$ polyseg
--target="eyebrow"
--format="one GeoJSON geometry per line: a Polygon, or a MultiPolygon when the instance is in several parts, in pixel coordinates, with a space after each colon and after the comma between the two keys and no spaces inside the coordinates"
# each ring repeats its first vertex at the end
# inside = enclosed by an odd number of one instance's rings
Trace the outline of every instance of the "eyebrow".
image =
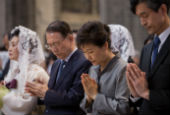
{"type": "Polygon", "coordinates": [[[11,42],[11,44],[17,44],[19,42],[11,42]]]}
{"type": "Polygon", "coordinates": [[[141,16],[143,15],[146,14],[146,12],[142,12],[138,15],[141,16]]]}
{"type": "Polygon", "coordinates": [[[85,53],[92,50],[93,49],[86,49],[86,51],[82,51],[85,53]]]}
{"type": "Polygon", "coordinates": [[[93,49],[86,49],[88,51],[93,49]]]}

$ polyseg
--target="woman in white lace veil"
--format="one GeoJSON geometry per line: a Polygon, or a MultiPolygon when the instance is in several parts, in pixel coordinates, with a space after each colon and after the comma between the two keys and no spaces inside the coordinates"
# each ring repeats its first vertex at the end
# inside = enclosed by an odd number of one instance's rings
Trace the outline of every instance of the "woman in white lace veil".
{"type": "Polygon", "coordinates": [[[131,57],[135,56],[135,50],[132,37],[129,31],[128,30],[128,29],[121,25],[113,24],[109,24],[111,25],[107,25],[110,27],[111,33],[111,45],[113,48],[115,52],[115,49],[120,52],[121,57],[125,60],[124,61],[128,62],[128,60],[129,56],[133,56],[131,57]]]}
{"type": "Polygon", "coordinates": [[[33,82],[37,79],[41,80],[43,82],[48,83],[48,75],[45,71],[41,66],[44,63],[45,59],[42,48],[40,40],[36,32],[22,26],[16,26],[11,32],[11,43],[15,36],[16,41],[9,47],[9,52],[10,60],[12,56],[17,54],[16,52],[14,55],[14,51],[19,53],[18,54],[17,59],[11,60],[11,65],[7,76],[5,79],[6,86],[10,88],[10,93],[9,93],[3,97],[3,103],[2,112],[6,115],[22,115],[29,114],[35,106],[36,105],[37,97],[30,96],[29,94],[25,93],[25,85],[26,81],[30,81],[33,82]],[[16,44],[16,51],[14,48],[16,44]]]}

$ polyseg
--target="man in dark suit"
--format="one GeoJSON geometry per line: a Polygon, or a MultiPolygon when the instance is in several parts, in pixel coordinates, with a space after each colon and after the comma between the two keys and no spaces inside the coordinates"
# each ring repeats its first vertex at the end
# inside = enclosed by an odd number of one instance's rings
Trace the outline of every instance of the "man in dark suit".
{"type": "Polygon", "coordinates": [[[138,16],[139,16],[141,23],[147,30],[149,34],[154,34],[154,40],[143,48],[141,56],[140,66],[140,70],[135,64],[128,64],[127,66],[127,70],[126,75],[129,88],[133,97],[134,100],[136,96],[143,99],[140,108],[139,113],[140,115],[147,114],[151,115],[170,114],[170,20],[168,16],[168,11],[169,7],[168,0],[131,0],[131,8],[133,12],[134,13],[138,16]]]}
{"type": "Polygon", "coordinates": [[[53,65],[51,70],[50,79],[47,87],[46,85],[39,83],[32,83],[28,82],[26,85],[26,91],[34,95],[44,98],[44,102],[46,107],[45,111],[45,115],[76,115],[80,114],[80,111],[79,104],[83,96],[84,91],[83,90],[81,83],[80,77],[82,73],[87,73],[89,68],[92,64],[90,62],[86,60],[82,52],[76,48],[75,41],[75,39],[72,34],[69,26],[66,22],[62,21],[55,21],[50,24],[47,28],[46,33],[46,38],[48,47],[59,59],[56,60],[53,65]]]}

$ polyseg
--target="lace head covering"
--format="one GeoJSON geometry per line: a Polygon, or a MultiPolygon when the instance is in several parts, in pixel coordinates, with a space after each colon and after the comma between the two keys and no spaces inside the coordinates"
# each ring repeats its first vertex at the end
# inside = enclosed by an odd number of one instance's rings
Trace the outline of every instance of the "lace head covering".
{"type": "Polygon", "coordinates": [[[135,51],[133,42],[132,37],[129,31],[128,30],[128,29],[121,25],[117,25],[111,24],[112,25],[108,25],[110,29],[111,33],[111,45],[113,48],[113,52],[115,52],[115,50],[120,52],[120,54],[124,61],[125,60],[127,63],[129,56],[135,56],[135,51]]]}
{"type": "Polygon", "coordinates": [[[16,76],[19,77],[20,81],[23,81],[19,84],[22,86],[18,86],[23,88],[19,90],[25,91],[24,90],[24,87],[27,75],[28,68],[29,64],[37,64],[39,65],[43,63],[45,59],[43,52],[41,43],[39,38],[36,32],[33,31],[25,27],[21,26],[16,26],[11,32],[12,35],[15,31],[19,30],[19,34],[18,36],[19,40],[18,45],[19,56],[17,64],[16,63],[16,62],[11,60],[11,63],[9,75],[7,76],[8,80],[8,81],[14,78],[15,74],[20,73],[16,76]],[[11,74],[13,75],[10,75],[11,74]]]}

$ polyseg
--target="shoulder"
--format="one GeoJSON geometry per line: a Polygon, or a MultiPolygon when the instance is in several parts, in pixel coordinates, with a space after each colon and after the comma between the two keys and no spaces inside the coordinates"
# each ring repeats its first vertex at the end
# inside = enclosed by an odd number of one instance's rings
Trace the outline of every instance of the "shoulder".
{"type": "Polygon", "coordinates": [[[144,45],[143,49],[142,50],[144,51],[150,48],[152,48],[153,42],[154,41],[150,42],[149,44],[144,45]]]}
{"type": "Polygon", "coordinates": [[[86,65],[87,63],[87,65],[90,64],[91,64],[85,57],[82,51],[78,49],[79,50],[76,50],[70,59],[71,62],[77,66],[82,65],[86,65]]]}
{"type": "Polygon", "coordinates": [[[114,63],[114,68],[112,69],[116,68],[115,69],[123,70],[122,69],[126,68],[127,64],[127,62],[125,62],[120,56],[116,61],[115,65],[114,63]]]}
{"type": "Polygon", "coordinates": [[[121,79],[121,83],[122,82],[126,79],[125,74],[126,70],[127,62],[126,63],[123,59],[119,58],[117,61],[117,64],[116,62],[110,73],[113,74],[111,75],[116,77],[111,77],[113,81],[115,78],[118,83],[121,79]]]}
{"type": "Polygon", "coordinates": [[[47,72],[46,73],[45,69],[40,66],[36,64],[31,64],[29,67],[29,71],[28,72],[29,76],[33,79],[40,79],[47,82],[49,78],[49,76],[47,72]]]}
{"type": "Polygon", "coordinates": [[[117,61],[117,65],[122,66],[120,67],[125,67],[127,64],[127,62],[126,62],[121,58],[120,57],[117,61]]]}
{"type": "Polygon", "coordinates": [[[111,67],[111,71],[112,75],[114,75],[115,77],[115,74],[118,78],[125,74],[127,63],[128,62],[125,62],[122,58],[118,58],[115,63],[113,63],[111,67]]]}
{"type": "Polygon", "coordinates": [[[60,64],[61,60],[60,59],[56,59],[58,60],[55,60],[53,64],[51,69],[54,69],[55,68],[60,64]]]}
{"type": "Polygon", "coordinates": [[[73,53],[73,54],[71,58],[69,59],[72,60],[76,60],[74,59],[79,60],[85,60],[85,57],[82,51],[78,49],[73,53]]]}
{"type": "Polygon", "coordinates": [[[35,72],[41,71],[45,71],[44,68],[43,68],[40,66],[36,64],[30,64],[29,67],[29,71],[37,71],[35,72]]]}

